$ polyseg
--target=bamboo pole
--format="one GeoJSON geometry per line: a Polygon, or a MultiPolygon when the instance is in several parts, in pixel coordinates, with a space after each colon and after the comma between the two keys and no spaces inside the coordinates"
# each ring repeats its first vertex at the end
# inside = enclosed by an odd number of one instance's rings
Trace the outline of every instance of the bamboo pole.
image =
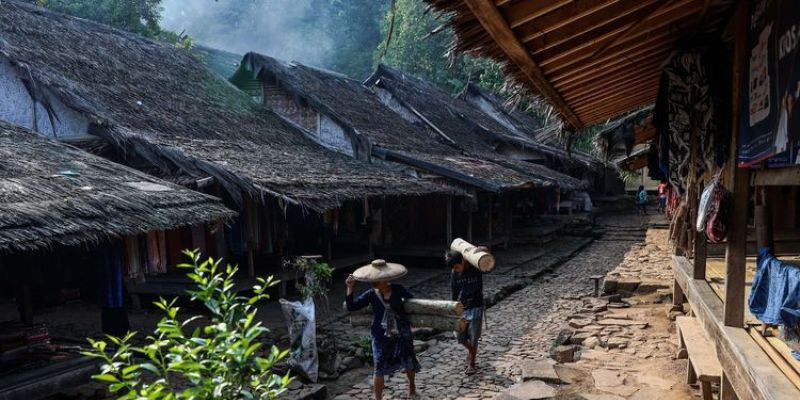
{"type": "MultiPolygon", "coordinates": [[[[451,316],[461,317],[463,313],[463,306],[460,302],[441,300],[419,299],[408,299],[404,301],[404,307],[406,314],[411,315],[451,316]]],[[[351,315],[364,314],[372,315],[373,312],[370,306],[357,311],[350,312],[351,315]]],[[[348,311],[345,304],[343,304],[344,312],[348,311]]]]}
{"type": "MultiPolygon", "coordinates": [[[[443,331],[460,331],[462,323],[460,318],[452,316],[438,316],[413,314],[408,316],[408,319],[411,326],[416,328],[425,327],[443,331]]],[[[365,314],[354,314],[350,316],[350,321],[352,326],[371,326],[373,322],[373,316],[365,314]]]]}

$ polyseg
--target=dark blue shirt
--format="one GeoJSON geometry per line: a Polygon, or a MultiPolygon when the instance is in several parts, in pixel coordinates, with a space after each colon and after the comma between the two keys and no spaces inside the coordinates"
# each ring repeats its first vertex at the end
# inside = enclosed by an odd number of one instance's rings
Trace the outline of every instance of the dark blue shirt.
{"type": "Polygon", "coordinates": [[[460,302],[464,307],[464,309],[478,308],[484,306],[483,286],[483,272],[471,265],[465,263],[465,269],[461,274],[454,271],[451,274],[451,280],[452,300],[460,302]]]}
{"type": "MultiPolygon", "coordinates": [[[[373,339],[382,340],[385,336],[385,332],[381,324],[384,313],[384,307],[374,289],[370,289],[365,291],[355,299],[352,293],[346,296],[346,305],[348,312],[356,311],[371,305],[373,312],[373,321],[371,327],[371,332],[373,339]]],[[[403,303],[404,299],[409,299],[414,297],[404,286],[397,284],[391,284],[391,294],[389,300],[383,299],[392,309],[396,314],[398,323],[397,327],[401,334],[410,333],[410,325],[406,316],[403,303]]]]}

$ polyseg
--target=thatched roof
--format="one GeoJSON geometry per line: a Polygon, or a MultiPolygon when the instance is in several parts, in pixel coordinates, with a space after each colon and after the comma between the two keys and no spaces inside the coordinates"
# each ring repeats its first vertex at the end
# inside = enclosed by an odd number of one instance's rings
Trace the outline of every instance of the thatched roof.
{"type": "Polygon", "coordinates": [[[344,127],[354,143],[359,143],[365,152],[445,176],[482,189],[496,191],[531,186],[561,186],[571,188],[577,183],[545,168],[521,166],[513,167],[503,164],[492,156],[500,156],[492,153],[489,157],[477,156],[479,150],[492,152],[486,143],[480,143],[480,150],[473,145],[473,152],[465,151],[460,141],[448,142],[443,138],[424,127],[413,124],[384,104],[378,95],[358,81],[337,73],[293,62],[289,63],[256,53],[248,53],[242,61],[242,69],[236,73],[256,78],[271,74],[282,88],[293,95],[303,99],[312,107],[331,118],[344,127]]]}
{"type": "Polygon", "coordinates": [[[59,95],[65,103],[89,117],[93,124],[92,133],[105,138],[127,157],[146,161],[165,177],[176,177],[181,180],[214,177],[237,204],[242,204],[242,194],[271,194],[290,202],[319,211],[340,205],[341,201],[375,195],[399,195],[453,192],[453,190],[348,158],[325,149],[305,137],[301,129],[255,103],[246,95],[207,69],[187,51],[89,21],[72,17],[15,1],[3,1],[0,6],[0,57],[7,57],[22,75],[34,83],[30,87],[46,86],[59,95]]]}
{"type": "Polygon", "coordinates": [[[516,136],[508,136],[507,140],[520,146],[530,148],[566,163],[576,163],[591,168],[603,168],[602,163],[593,156],[574,150],[566,151],[560,137],[560,133],[564,123],[558,122],[545,123],[524,112],[518,108],[507,105],[505,101],[495,94],[471,82],[459,96],[472,105],[477,107],[478,105],[474,103],[475,99],[481,99],[491,106],[504,121],[504,126],[516,132],[516,136]]]}
{"type": "Polygon", "coordinates": [[[226,79],[230,78],[236,71],[239,67],[242,57],[240,54],[230,52],[198,44],[191,47],[191,52],[210,69],[222,77],[226,79]]]}
{"type": "Polygon", "coordinates": [[[0,121],[0,208],[0,252],[29,251],[60,245],[69,246],[103,241],[109,238],[169,229],[232,217],[236,214],[222,205],[220,200],[153,177],[133,169],[120,165],[65,144],[44,138],[27,130],[0,121]]]}
{"type": "Polygon", "coordinates": [[[687,36],[719,32],[730,19],[734,0],[650,1],[589,0],[574,1],[553,0],[423,0],[431,7],[446,14],[446,26],[452,29],[456,38],[449,51],[458,53],[465,52],[494,59],[502,64],[510,81],[549,102],[574,129],[581,130],[656,101],[661,65],[668,57],[675,43],[687,36]]]}
{"type": "Polygon", "coordinates": [[[649,142],[655,135],[655,130],[652,119],[654,105],[649,105],[608,122],[595,137],[595,146],[597,150],[605,159],[618,164],[620,160],[624,159],[631,155],[635,146],[649,142]]]}
{"type": "Polygon", "coordinates": [[[467,152],[471,154],[480,154],[505,166],[538,175],[545,179],[551,180],[563,188],[573,188],[582,185],[579,181],[567,175],[530,163],[510,160],[495,150],[500,144],[508,144],[539,150],[543,149],[551,153],[566,156],[557,149],[534,142],[512,128],[508,127],[462,99],[452,97],[430,83],[415,78],[381,63],[372,76],[367,80],[367,84],[387,91],[405,107],[423,116],[429,124],[445,134],[467,152]]]}

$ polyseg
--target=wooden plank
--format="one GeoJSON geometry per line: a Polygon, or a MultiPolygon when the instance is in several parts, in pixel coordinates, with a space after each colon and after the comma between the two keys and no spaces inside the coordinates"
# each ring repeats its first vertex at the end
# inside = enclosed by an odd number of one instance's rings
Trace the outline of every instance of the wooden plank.
{"type": "Polygon", "coordinates": [[[556,10],[555,12],[551,12],[535,21],[529,17],[536,14],[536,10],[534,4],[539,1],[521,1],[509,8],[507,12],[509,27],[515,29],[526,24],[524,32],[532,32],[538,30],[543,34],[568,24],[582,17],[609,5],[609,0],[583,0],[581,1],[572,1],[556,10]]]}
{"type": "MultiPolygon", "coordinates": [[[[773,335],[765,338],[765,339],[787,363],[789,365],[790,365],[796,376],[800,376],[800,362],[791,355],[792,349],[783,341],[777,337],[773,333],[773,335]]],[[[793,383],[796,382],[793,378],[793,383]]]]}
{"type": "Polygon", "coordinates": [[[750,327],[748,331],[750,335],[767,355],[792,383],[796,387],[800,390],[800,376],[794,368],[778,353],[777,349],[773,347],[771,343],[759,333],[757,329],[750,327]]]}
{"type": "Polygon", "coordinates": [[[555,87],[562,92],[580,93],[573,90],[578,89],[587,91],[607,86],[612,83],[616,83],[630,79],[630,77],[638,73],[647,73],[656,70],[660,71],[662,68],[663,60],[650,59],[636,64],[629,64],[623,63],[606,70],[598,70],[595,74],[588,76],[589,79],[582,81],[573,81],[565,83],[554,83],[555,87]]]}
{"type": "Polygon", "coordinates": [[[755,186],[796,186],[800,185],[800,166],[793,166],[789,167],[781,168],[764,169],[753,171],[753,175],[752,184],[755,186]]]}
{"type": "Polygon", "coordinates": [[[463,0],[486,31],[490,35],[497,45],[531,82],[532,86],[544,97],[550,101],[557,110],[561,112],[566,121],[575,128],[579,129],[584,127],[580,119],[563,99],[559,92],[555,90],[546,78],[544,74],[528,52],[520,43],[503,18],[494,4],[491,0],[463,0]]]}
{"type": "Polygon", "coordinates": [[[735,175],[734,184],[731,189],[734,194],[734,198],[729,227],[728,240],[726,255],[726,285],[725,314],[724,319],[725,325],[739,327],[743,326],[744,312],[744,294],[746,251],[747,214],[749,195],[749,169],[737,168],[735,175]]]}
{"type": "Polygon", "coordinates": [[[681,6],[684,2],[693,0],[684,0],[679,2],[678,0],[668,0],[665,2],[660,2],[657,7],[650,12],[647,16],[627,26],[625,30],[619,33],[605,43],[593,52],[589,59],[595,58],[604,53],[608,48],[613,46],[622,41],[625,37],[632,36],[636,31],[641,30],[649,25],[654,19],[661,19],[662,14],[669,12],[673,6],[681,6]]]}
{"type": "MultiPolygon", "coordinates": [[[[533,20],[543,15],[573,2],[572,0],[538,0],[536,1],[525,1],[518,4],[503,11],[504,18],[509,21],[509,25],[512,29],[518,26],[533,20]]],[[[499,3],[495,4],[498,6],[504,5],[499,3]]],[[[504,0],[505,4],[510,0],[504,0]]]]}
{"type": "Polygon", "coordinates": [[[621,115],[627,111],[633,110],[653,103],[653,98],[644,98],[642,99],[634,99],[622,106],[618,108],[616,113],[608,113],[593,115],[582,115],[582,118],[585,118],[587,126],[590,126],[600,122],[603,122],[621,115]]]}
{"type": "Polygon", "coordinates": [[[693,312],[709,340],[715,344],[717,355],[723,370],[723,385],[726,376],[729,380],[730,384],[741,399],[759,399],[772,400],[800,398],[800,391],[780,371],[743,328],[724,326],[722,319],[724,313],[722,301],[715,295],[707,281],[691,279],[691,263],[685,257],[675,256],[671,262],[677,283],[686,284],[682,288],[688,299],[693,312]]]}
{"type": "Polygon", "coordinates": [[[715,353],[713,344],[709,342],[702,329],[696,319],[691,317],[680,316],[676,318],[676,325],[678,332],[682,337],[682,341],[685,345],[691,362],[698,380],[715,383],[719,383],[721,378],[722,368],[715,353]]]}
{"type": "Polygon", "coordinates": [[[660,68],[654,68],[648,72],[636,72],[635,76],[628,76],[627,79],[622,79],[612,84],[602,85],[598,87],[585,87],[586,90],[566,91],[562,91],[566,100],[570,102],[576,110],[599,99],[604,100],[614,95],[623,97],[627,94],[633,93],[637,93],[637,88],[651,86],[659,83],[661,72],[660,68]]]}
{"type": "MultiPolygon", "coordinates": [[[[591,101],[581,105],[580,107],[576,107],[576,111],[580,114],[589,116],[600,115],[612,113],[620,109],[622,104],[626,104],[643,99],[655,100],[658,90],[657,81],[655,85],[652,81],[650,82],[645,82],[628,89],[602,97],[596,98],[591,101]]],[[[626,108],[621,111],[628,111],[626,108]]]]}
{"type": "Polygon", "coordinates": [[[612,31],[621,32],[631,23],[644,17],[664,0],[621,0],[613,7],[608,7],[578,19],[571,23],[543,34],[537,34],[533,37],[527,36],[522,32],[524,27],[517,31],[518,35],[523,43],[529,48],[534,49],[534,57],[541,53],[558,45],[565,44],[567,49],[572,44],[595,40],[612,31]]]}

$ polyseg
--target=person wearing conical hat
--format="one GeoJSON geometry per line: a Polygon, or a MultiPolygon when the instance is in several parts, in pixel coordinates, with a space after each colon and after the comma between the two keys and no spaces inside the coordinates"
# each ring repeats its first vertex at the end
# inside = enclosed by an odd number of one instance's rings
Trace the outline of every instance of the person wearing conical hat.
{"type": "Polygon", "coordinates": [[[408,271],[403,265],[387,262],[383,260],[376,260],[369,264],[358,269],[346,279],[347,290],[346,307],[351,312],[371,306],[373,313],[373,321],[371,327],[372,346],[374,366],[373,387],[375,400],[381,400],[385,383],[385,377],[403,369],[408,378],[409,394],[412,399],[416,397],[415,375],[421,368],[414,351],[411,327],[404,309],[403,300],[414,297],[403,285],[388,283],[405,275],[408,271]],[[354,287],[356,281],[371,283],[372,288],[365,291],[354,299],[354,287]]]}

